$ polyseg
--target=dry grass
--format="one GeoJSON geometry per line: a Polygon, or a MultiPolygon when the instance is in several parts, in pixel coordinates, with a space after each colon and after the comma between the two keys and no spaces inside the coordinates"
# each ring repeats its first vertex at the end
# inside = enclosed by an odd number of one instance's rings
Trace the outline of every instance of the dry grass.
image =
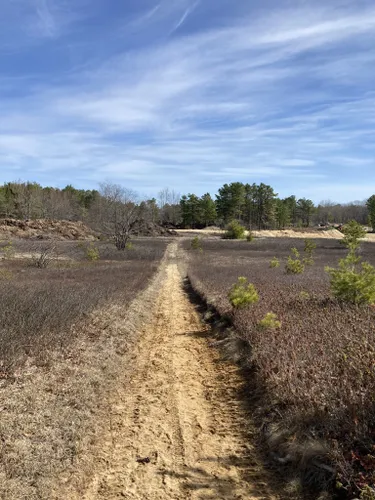
{"type": "MultiPolygon", "coordinates": [[[[277,463],[290,464],[292,472],[298,470],[303,484],[323,489],[337,480],[341,483],[348,498],[353,498],[365,484],[375,484],[375,369],[375,310],[369,307],[342,306],[330,298],[328,277],[324,271],[324,265],[334,265],[346,252],[340,243],[331,240],[319,240],[314,263],[303,275],[293,276],[285,274],[284,267],[270,269],[269,262],[275,256],[284,263],[291,246],[303,249],[301,240],[270,240],[247,242],[203,241],[203,254],[190,254],[189,277],[194,288],[223,315],[229,316],[236,330],[236,335],[251,346],[242,362],[253,369],[252,376],[258,389],[257,414],[267,436],[271,453],[277,463]],[[260,301],[246,310],[233,313],[227,297],[229,289],[239,276],[243,276],[256,286],[260,296],[260,301]],[[281,328],[265,331],[257,326],[267,312],[274,312],[282,324],[281,328]],[[329,468],[333,465],[335,472],[334,476],[329,468]]],[[[362,257],[375,264],[374,248],[371,243],[363,244],[362,257]]]]}
{"type": "MultiPolygon", "coordinates": [[[[106,396],[119,383],[124,383],[131,374],[131,347],[136,337],[137,325],[146,320],[151,309],[150,304],[158,288],[157,281],[143,292],[160,262],[161,248],[157,241],[155,252],[144,250],[142,259],[89,263],[83,259],[63,262],[46,269],[38,269],[29,265],[29,259],[0,262],[0,270],[9,273],[6,279],[0,278],[0,352],[2,367],[0,385],[0,497],[9,500],[47,500],[66,498],[73,500],[81,498],[94,466],[95,447],[100,445],[101,426],[107,419],[106,396]]],[[[153,246],[151,239],[147,245],[153,246]]]]}

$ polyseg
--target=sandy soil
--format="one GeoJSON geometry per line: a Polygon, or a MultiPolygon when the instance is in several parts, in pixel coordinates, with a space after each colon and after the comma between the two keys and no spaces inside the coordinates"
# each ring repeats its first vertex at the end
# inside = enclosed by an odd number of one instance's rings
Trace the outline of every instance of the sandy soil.
{"type": "Polygon", "coordinates": [[[324,231],[314,231],[304,232],[294,231],[290,229],[284,230],[271,230],[253,231],[254,236],[259,237],[263,237],[298,238],[311,238],[315,239],[316,238],[341,239],[345,236],[341,232],[335,229],[332,229],[324,231]]]}
{"type": "MultiPolygon", "coordinates": [[[[262,237],[266,238],[270,237],[291,238],[318,238],[341,239],[343,238],[343,234],[337,230],[333,229],[325,231],[311,231],[307,232],[295,231],[291,229],[284,230],[261,230],[259,231],[255,230],[251,233],[256,237],[262,237]]],[[[203,236],[209,235],[216,236],[221,236],[225,231],[218,229],[212,229],[192,230],[186,229],[184,230],[176,230],[180,234],[186,236],[190,234],[194,235],[199,234],[203,236]]]]}
{"type": "MultiPolygon", "coordinates": [[[[343,239],[345,235],[336,229],[323,230],[299,231],[295,231],[291,229],[287,229],[283,230],[263,230],[259,231],[255,230],[251,232],[255,237],[262,238],[300,238],[307,239],[305,238],[318,239],[322,238],[329,239],[343,239]]],[[[212,229],[208,228],[200,230],[182,229],[177,230],[178,233],[184,236],[193,235],[210,236],[221,236],[225,231],[218,229],[212,229]]],[[[364,239],[364,241],[368,241],[375,242],[375,233],[368,233],[364,239]]]]}
{"type": "Polygon", "coordinates": [[[267,483],[267,477],[251,444],[252,432],[251,419],[241,404],[240,395],[243,383],[235,367],[220,360],[217,350],[210,346],[210,329],[203,324],[185,292],[177,260],[177,243],[173,242],[169,247],[160,282],[160,291],[150,323],[144,325],[133,361],[134,371],[130,384],[119,388],[108,408],[110,430],[104,438],[98,461],[98,470],[84,500],[97,500],[132,499],[136,500],[235,499],[272,499],[267,483]]]}

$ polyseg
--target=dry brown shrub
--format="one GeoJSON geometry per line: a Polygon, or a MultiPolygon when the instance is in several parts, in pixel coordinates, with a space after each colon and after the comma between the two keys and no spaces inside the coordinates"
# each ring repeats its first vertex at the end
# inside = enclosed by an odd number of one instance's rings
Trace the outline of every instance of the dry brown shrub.
{"type": "Polygon", "coordinates": [[[13,279],[0,281],[0,366],[11,372],[14,367],[22,363],[26,357],[35,357],[39,363],[47,360],[49,351],[54,348],[63,348],[71,343],[74,332],[71,327],[83,320],[91,311],[111,298],[122,299],[125,308],[144,285],[156,267],[151,260],[147,265],[140,261],[119,263],[104,263],[93,266],[89,264],[73,268],[56,268],[40,269],[13,266],[13,279]]]}
{"type": "MultiPolygon", "coordinates": [[[[289,276],[277,269],[269,269],[270,256],[285,260],[291,245],[303,249],[301,241],[255,240],[251,247],[242,242],[204,241],[204,256],[190,261],[189,277],[193,286],[209,304],[213,304],[221,315],[230,315],[238,337],[251,345],[251,357],[248,363],[259,391],[258,414],[259,422],[274,430],[268,434],[269,443],[275,430],[280,438],[270,447],[276,461],[291,465],[291,471],[299,470],[302,483],[322,489],[336,480],[342,484],[348,498],[360,494],[361,487],[375,481],[375,452],[375,309],[370,307],[343,306],[330,297],[329,281],[324,270],[324,265],[332,265],[346,253],[335,240],[319,240],[313,265],[308,267],[303,275],[289,276]],[[260,300],[250,308],[232,313],[227,295],[231,285],[238,275],[246,276],[259,290],[260,300]],[[260,321],[271,309],[281,322],[282,328],[264,331],[256,327],[260,321]],[[317,443],[324,444],[325,453],[315,454],[310,452],[317,443]]],[[[362,256],[374,264],[375,258],[372,243],[363,245],[362,256]]]]}

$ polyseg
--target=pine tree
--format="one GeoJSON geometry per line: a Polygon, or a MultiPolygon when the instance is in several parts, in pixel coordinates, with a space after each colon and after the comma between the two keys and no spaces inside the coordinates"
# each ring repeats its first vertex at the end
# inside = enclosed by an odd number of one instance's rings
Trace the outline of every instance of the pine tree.
{"type": "Polygon", "coordinates": [[[199,222],[207,227],[209,224],[214,224],[217,217],[216,205],[210,194],[206,192],[200,199],[200,218],[199,222]]]}
{"type": "Polygon", "coordinates": [[[366,204],[369,214],[369,221],[374,232],[375,230],[375,195],[373,195],[367,200],[366,204]]]}

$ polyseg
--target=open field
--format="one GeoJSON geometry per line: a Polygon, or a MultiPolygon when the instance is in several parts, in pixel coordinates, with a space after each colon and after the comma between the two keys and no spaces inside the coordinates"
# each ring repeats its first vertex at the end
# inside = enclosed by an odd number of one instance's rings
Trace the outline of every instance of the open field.
{"type": "Polygon", "coordinates": [[[146,284],[163,256],[167,243],[162,240],[134,240],[132,250],[119,252],[109,244],[98,242],[99,259],[94,262],[87,259],[86,248],[70,242],[46,243],[17,240],[12,246],[12,255],[0,261],[0,365],[3,371],[11,373],[15,366],[22,363],[26,357],[37,357],[40,363],[50,349],[56,347],[60,349],[68,346],[80,325],[79,322],[87,317],[89,313],[109,300],[120,302],[126,307],[146,284]],[[40,254],[47,249],[51,249],[49,266],[45,269],[38,269],[35,264],[40,254]]]}
{"type": "Polygon", "coordinates": [[[136,260],[157,261],[161,259],[168,244],[169,240],[165,238],[157,238],[140,237],[132,239],[130,249],[120,253],[110,241],[59,241],[53,240],[43,241],[24,239],[13,239],[0,241],[0,260],[6,258],[6,249],[10,241],[12,246],[11,259],[23,259],[25,265],[32,264],[33,257],[37,257],[44,250],[50,250],[52,262],[52,267],[68,267],[72,260],[79,266],[85,263],[90,263],[87,254],[87,250],[91,248],[98,249],[98,262],[128,262],[136,260]],[[60,266],[56,261],[62,261],[60,266]]]}
{"type": "MultiPolygon", "coordinates": [[[[99,244],[102,259],[95,262],[88,261],[84,250],[73,243],[57,241],[51,263],[44,269],[37,268],[29,253],[31,243],[27,241],[13,241],[13,254],[0,261],[0,497],[9,500],[79,498],[91,473],[94,457],[91,453],[93,447],[97,446],[103,419],[107,418],[106,400],[108,393],[131,373],[129,358],[141,322],[148,320],[149,308],[157,289],[148,287],[165,251],[168,242],[142,239],[133,242],[133,249],[120,254],[105,244],[99,244]],[[142,293],[142,299],[134,300],[142,293]]],[[[36,255],[44,248],[41,241],[37,249],[33,243],[32,254],[36,255]]]]}
{"type": "MultiPolygon", "coordinates": [[[[89,263],[80,253],[83,249],[64,242],[58,245],[59,258],[46,269],[36,269],[30,257],[3,260],[0,267],[9,273],[3,283],[4,293],[12,298],[3,308],[9,312],[1,317],[4,323],[3,377],[0,386],[0,497],[9,500],[57,500],[62,498],[92,500],[127,498],[136,500],[161,499],[275,499],[269,474],[265,471],[253,440],[254,430],[251,416],[242,405],[243,379],[232,363],[222,363],[218,352],[212,348],[212,331],[201,320],[184,289],[183,275],[179,271],[181,256],[176,241],[170,244],[163,259],[164,240],[133,240],[133,254],[114,252],[107,244],[97,245],[104,260],[89,263]]],[[[20,256],[30,253],[26,242],[14,242],[14,251],[20,256]]]]}
{"type": "MultiPolygon", "coordinates": [[[[284,269],[285,261],[292,245],[303,250],[302,240],[258,239],[251,243],[243,242],[202,240],[203,252],[189,250],[188,276],[195,290],[222,315],[229,316],[235,329],[232,350],[239,346],[244,352],[234,352],[251,370],[257,398],[255,406],[271,452],[277,462],[288,464],[302,483],[323,488],[332,481],[335,473],[349,497],[353,498],[364,484],[374,484],[375,388],[375,310],[371,307],[342,306],[330,297],[329,281],[324,269],[325,265],[335,266],[338,259],[345,255],[345,249],[335,240],[318,240],[314,264],[301,275],[286,275],[284,269]],[[228,298],[229,289],[239,276],[247,277],[259,292],[260,301],[244,310],[233,313],[228,298]],[[269,312],[273,312],[281,322],[281,329],[262,330],[257,324],[269,312]],[[270,260],[275,256],[281,260],[280,268],[270,268],[270,260]]],[[[375,264],[375,250],[372,243],[363,243],[361,254],[367,260],[375,264]]],[[[185,248],[189,249],[189,242],[185,241],[185,248]]]]}
{"type": "MultiPolygon", "coordinates": [[[[367,307],[342,306],[331,298],[325,265],[335,266],[346,251],[337,239],[318,239],[313,263],[302,275],[285,275],[284,266],[292,245],[303,250],[302,238],[258,238],[251,242],[221,240],[212,236],[202,239],[202,251],[190,249],[191,238],[174,239],[136,238],[124,253],[105,242],[44,241],[14,240],[12,245],[0,243],[0,348],[0,498],[15,500],[112,500],[124,497],[132,500],[203,499],[230,500],[247,499],[332,498],[320,494],[340,482],[339,498],[354,499],[365,485],[374,484],[375,392],[375,309],[367,307]],[[227,293],[239,276],[245,276],[259,291],[260,301],[245,310],[233,312],[227,293]],[[215,319],[213,326],[201,321],[190,288],[184,280],[186,273],[194,290],[210,305],[205,317],[215,319]],[[282,327],[274,329],[259,329],[259,321],[269,312],[275,313],[282,327]],[[46,268],[37,268],[40,256],[46,248],[51,259],[46,268]],[[268,265],[275,256],[281,261],[277,269],[268,265]]],[[[375,265],[375,247],[367,242],[362,245],[361,256],[375,265]]]]}

